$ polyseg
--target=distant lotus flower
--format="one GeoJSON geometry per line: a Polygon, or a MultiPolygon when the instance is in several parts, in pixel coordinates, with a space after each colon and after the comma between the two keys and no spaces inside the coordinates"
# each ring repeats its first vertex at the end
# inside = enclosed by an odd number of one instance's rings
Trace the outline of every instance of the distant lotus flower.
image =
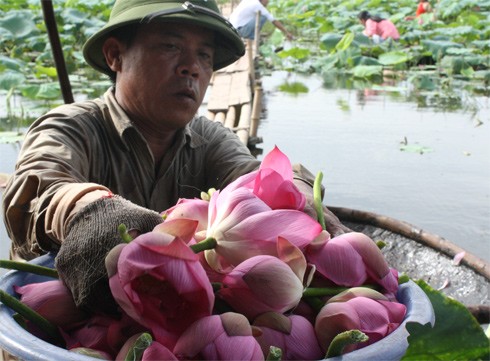
{"type": "Polygon", "coordinates": [[[406,307],[401,303],[389,301],[385,296],[378,292],[367,288],[354,288],[330,299],[318,314],[315,325],[315,330],[320,346],[326,352],[330,343],[337,334],[349,330],[359,330],[368,336],[369,340],[360,344],[350,345],[345,348],[343,352],[349,352],[369,345],[385,337],[397,328],[403,320],[406,313],[406,307]]]}
{"type": "Polygon", "coordinates": [[[259,316],[254,320],[253,325],[261,329],[262,334],[255,337],[261,346],[263,353],[267,355],[271,346],[279,347],[282,351],[282,360],[319,360],[323,358],[324,354],[318,343],[313,325],[304,317],[296,315],[291,315],[287,316],[276,312],[268,312],[259,316]]]}
{"type": "MultiPolygon", "coordinates": [[[[110,252],[106,259],[106,266],[108,270],[110,287],[114,297],[123,310],[134,319],[151,330],[155,339],[170,349],[178,337],[187,327],[197,319],[211,314],[214,301],[213,289],[197,256],[179,237],[161,232],[153,231],[140,235],[128,244],[119,247],[110,252]]],[[[183,230],[181,232],[192,233],[192,230],[183,230]]],[[[181,224],[183,220],[176,220],[176,223],[181,224]]],[[[172,228],[170,223],[165,226],[172,228]]]]}
{"type": "Polygon", "coordinates": [[[238,265],[229,273],[224,277],[223,282],[224,287],[218,291],[218,296],[223,299],[235,310],[243,314],[252,320],[259,314],[270,311],[274,311],[282,313],[295,307],[299,302],[303,293],[303,283],[287,264],[273,256],[264,255],[260,256],[255,256],[246,260],[238,265]]]}
{"type": "Polygon", "coordinates": [[[389,292],[394,293],[398,290],[398,284],[397,273],[390,269],[382,253],[372,239],[360,232],[349,232],[330,239],[327,233],[323,239],[319,237],[306,248],[305,255],[307,260],[315,265],[319,273],[328,279],[339,285],[350,287],[363,285],[369,278],[380,285],[389,292]]]}
{"type": "Polygon", "coordinates": [[[264,356],[258,343],[252,334],[252,329],[247,319],[242,314],[228,312],[223,314],[209,316],[198,320],[187,329],[179,339],[173,351],[176,356],[180,359],[234,360],[264,360],[264,356]]]}
{"type": "Polygon", "coordinates": [[[33,283],[22,286],[14,286],[14,291],[20,295],[22,302],[48,320],[54,325],[60,327],[65,330],[68,330],[79,322],[88,318],[88,315],[76,307],[71,293],[61,280],[52,280],[40,283],[33,283]]]}

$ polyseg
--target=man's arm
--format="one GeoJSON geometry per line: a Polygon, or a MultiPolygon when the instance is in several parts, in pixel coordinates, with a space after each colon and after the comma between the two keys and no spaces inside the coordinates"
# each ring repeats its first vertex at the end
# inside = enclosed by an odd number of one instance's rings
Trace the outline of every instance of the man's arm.
{"type": "Polygon", "coordinates": [[[284,26],[279,20],[275,20],[271,22],[273,23],[272,24],[280,30],[288,39],[289,40],[293,40],[294,38],[294,37],[284,26]]]}

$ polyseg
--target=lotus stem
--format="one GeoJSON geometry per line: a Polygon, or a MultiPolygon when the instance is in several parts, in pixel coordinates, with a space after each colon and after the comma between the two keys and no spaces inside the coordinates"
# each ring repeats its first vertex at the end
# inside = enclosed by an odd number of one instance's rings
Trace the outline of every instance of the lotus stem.
{"type": "Polygon", "coordinates": [[[128,361],[141,360],[142,357],[145,350],[150,346],[153,341],[152,337],[149,333],[145,332],[138,337],[128,351],[124,359],[124,361],[128,361]]]}
{"type": "Polygon", "coordinates": [[[314,207],[317,215],[317,219],[320,224],[321,225],[323,230],[327,230],[326,229],[325,221],[323,213],[323,208],[321,192],[321,183],[323,178],[323,174],[322,172],[318,172],[317,176],[315,178],[313,189],[313,193],[314,207]]]}
{"type": "Polygon", "coordinates": [[[365,334],[358,330],[350,330],[340,333],[336,336],[334,338],[330,344],[327,351],[326,358],[334,357],[339,356],[342,354],[344,348],[349,345],[367,341],[370,338],[365,334]]]}
{"type": "Polygon", "coordinates": [[[15,270],[31,273],[43,276],[46,276],[54,278],[59,278],[57,270],[50,268],[30,263],[8,260],[0,260],[0,268],[10,269],[15,270]]]}
{"type": "MultiPolygon", "coordinates": [[[[303,293],[303,297],[315,297],[330,296],[334,296],[338,294],[351,288],[352,287],[323,287],[321,288],[309,287],[305,289],[303,293]]],[[[378,287],[374,285],[363,285],[362,287],[368,288],[376,290],[378,287]]]]}
{"type": "Polygon", "coordinates": [[[41,330],[57,345],[64,347],[65,342],[60,333],[57,327],[51,323],[41,315],[24,304],[16,298],[4,291],[0,289],[0,302],[6,306],[10,308],[37,326],[41,330]]]}
{"type": "Polygon", "coordinates": [[[212,237],[209,237],[198,243],[191,245],[190,248],[195,252],[193,253],[198,253],[203,251],[206,250],[214,249],[217,245],[217,243],[216,239],[212,237]]]}
{"type": "Polygon", "coordinates": [[[118,231],[120,236],[125,243],[129,243],[134,239],[129,234],[127,230],[127,228],[125,224],[120,224],[118,227],[118,231]]]}
{"type": "Polygon", "coordinates": [[[267,356],[266,361],[280,361],[282,358],[282,350],[279,348],[274,346],[270,346],[268,355],[267,356]]]}

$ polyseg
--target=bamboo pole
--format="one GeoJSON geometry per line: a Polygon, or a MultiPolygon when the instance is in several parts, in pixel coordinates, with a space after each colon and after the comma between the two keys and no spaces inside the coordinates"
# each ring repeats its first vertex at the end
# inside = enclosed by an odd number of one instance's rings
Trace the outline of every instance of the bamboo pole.
{"type": "Polygon", "coordinates": [[[243,144],[248,145],[249,131],[250,125],[251,107],[250,103],[242,104],[240,116],[236,133],[239,138],[243,143],[243,144]]]}
{"type": "Polygon", "coordinates": [[[234,106],[230,106],[228,109],[224,123],[225,127],[232,129],[235,127],[236,121],[236,109],[234,106]]]}
{"type": "Polygon", "coordinates": [[[252,111],[251,121],[250,128],[250,136],[252,137],[256,137],[257,135],[258,124],[260,119],[261,107],[262,89],[261,82],[257,81],[254,92],[252,111]]]}
{"type": "Polygon", "coordinates": [[[451,258],[460,252],[465,251],[465,255],[461,261],[461,263],[469,267],[490,281],[490,264],[449,241],[437,235],[429,233],[406,222],[401,221],[385,216],[370,212],[340,207],[335,207],[327,206],[341,221],[347,221],[358,222],[375,226],[400,234],[421,244],[432,248],[442,253],[451,258]]]}
{"type": "Polygon", "coordinates": [[[223,124],[225,120],[225,116],[226,116],[225,112],[218,112],[215,117],[214,120],[216,122],[222,123],[223,124]]]}

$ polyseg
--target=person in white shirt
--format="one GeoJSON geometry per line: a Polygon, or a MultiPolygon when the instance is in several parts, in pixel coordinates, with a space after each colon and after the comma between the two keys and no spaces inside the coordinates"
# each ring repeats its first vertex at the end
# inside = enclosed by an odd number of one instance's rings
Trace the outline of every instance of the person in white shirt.
{"type": "Polygon", "coordinates": [[[286,29],[280,21],[275,19],[273,15],[266,9],[266,7],[270,0],[242,0],[238,6],[234,10],[230,16],[229,20],[236,29],[242,38],[254,40],[255,34],[255,25],[257,12],[260,12],[260,22],[259,29],[262,28],[266,21],[269,21],[276,27],[290,40],[294,38],[292,34],[286,29]]]}

